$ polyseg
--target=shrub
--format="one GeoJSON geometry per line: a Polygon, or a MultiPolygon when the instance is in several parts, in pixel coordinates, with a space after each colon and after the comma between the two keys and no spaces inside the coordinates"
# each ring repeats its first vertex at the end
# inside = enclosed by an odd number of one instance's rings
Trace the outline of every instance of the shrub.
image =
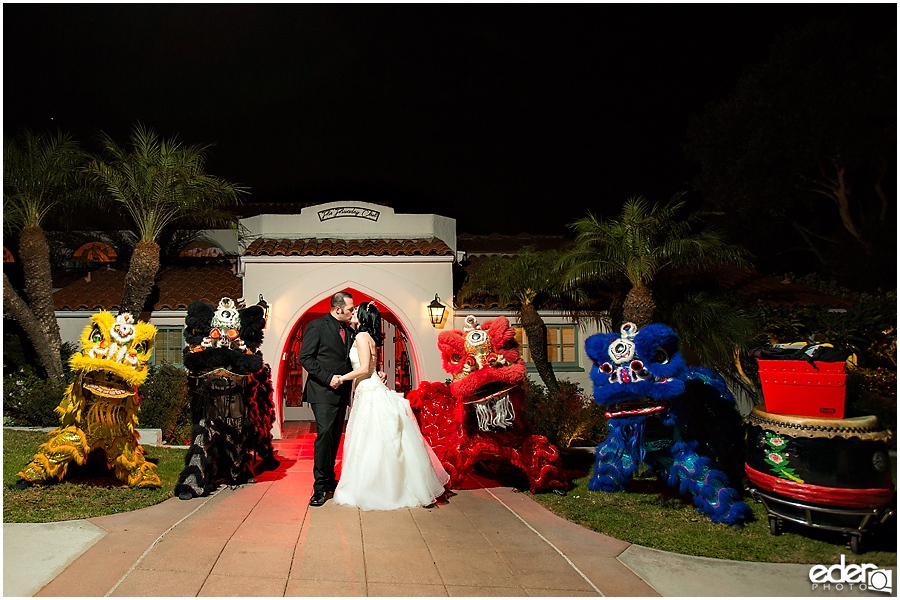
{"type": "Polygon", "coordinates": [[[594,447],[606,434],[606,419],[602,409],[594,403],[592,398],[582,390],[581,386],[565,380],[560,380],[560,393],[555,396],[550,396],[544,387],[536,384],[527,379],[524,387],[526,395],[524,415],[536,433],[543,435],[558,448],[566,448],[580,444],[594,447]]]}
{"type": "Polygon", "coordinates": [[[787,343],[803,341],[838,344],[857,356],[857,362],[860,367],[871,368],[883,367],[896,371],[896,291],[862,294],[852,297],[853,305],[846,309],[830,309],[826,306],[816,305],[789,307],[770,307],[759,305],[757,309],[761,325],[758,338],[754,341],[761,346],[770,343],[787,343]]]}
{"type": "MultiPolygon", "coordinates": [[[[21,368],[25,367],[31,372],[39,376],[45,376],[43,368],[38,366],[39,362],[36,354],[32,348],[29,341],[13,322],[4,320],[4,326],[9,325],[13,333],[4,333],[3,340],[3,371],[4,377],[18,373],[21,368]]],[[[64,376],[70,383],[73,377],[69,367],[69,359],[72,355],[80,350],[80,344],[76,342],[64,342],[60,348],[60,353],[64,376]]]]}
{"type": "Polygon", "coordinates": [[[3,407],[4,425],[43,427],[58,427],[60,417],[53,411],[60,404],[68,383],[64,382],[57,384],[37,376],[31,366],[21,366],[13,373],[4,377],[3,388],[3,407]]]}
{"type": "MultiPolygon", "coordinates": [[[[15,373],[20,367],[28,365],[30,361],[19,335],[11,333],[5,333],[3,337],[3,368],[4,376],[15,373]]],[[[6,325],[6,320],[3,324],[6,325]]]]}
{"type": "Polygon", "coordinates": [[[187,387],[187,373],[183,369],[170,365],[159,365],[151,368],[148,378],[138,391],[141,402],[141,411],[138,418],[142,428],[157,428],[162,430],[162,437],[168,444],[184,445],[190,434],[191,423],[190,402],[187,387]]]}
{"type": "MultiPolygon", "coordinates": [[[[881,425],[893,431],[897,432],[897,405],[896,388],[897,382],[896,371],[879,367],[874,369],[858,368],[848,370],[846,389],[846,416],[874,415],[878,418],[881,425]]],[[[895,435],[889,442],[889,448],[896,449],[897,440],[895,435]]]]}

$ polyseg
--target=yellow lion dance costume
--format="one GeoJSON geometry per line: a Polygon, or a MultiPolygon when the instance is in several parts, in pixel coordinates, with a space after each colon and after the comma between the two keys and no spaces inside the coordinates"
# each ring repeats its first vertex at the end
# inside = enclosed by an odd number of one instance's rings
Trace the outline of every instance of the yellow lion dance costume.
{"type": "Polygon", "coordinates": [[[114,317],[107,311],[91,316],[91,324],[84,329],[81,338],[82,352],[71,357],[70,364],[76,375],[74,383],[69,386],[60,404],[55,410],[60,416],[60,427],[48,434],[50,439],[40,446],[31,463],[18,474],[21,478],[14,487],[22,488],[64,478],[71,461],[84,465],[89,454],[98,450],[105,452],[107,465],[127,487],[155,489],[161,485],[153,463],[146,462],[135,431],[140,407],[136,389],[147,379],[149,361],[156,333],[155,326],[141,321],[136,323],[130,314],[124,313],[114,317]]]}

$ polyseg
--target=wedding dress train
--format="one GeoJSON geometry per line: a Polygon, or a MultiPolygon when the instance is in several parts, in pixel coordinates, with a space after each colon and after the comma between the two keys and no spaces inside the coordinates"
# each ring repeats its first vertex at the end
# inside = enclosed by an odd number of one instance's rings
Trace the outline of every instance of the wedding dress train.
{"type": "MultiPolygon", "coordinates": [[[[442,494],[449,477],[435,454],[422,435],[408,402],[403,395],[387,388],[374,371],[358,379],[353,402],[344,440],[340,478],[333,499],[334,504],[356,506],[364,510],[388,510],[429,505],[442,494]]],[[[349,353],[354,370],[360,365],[357,349],[354,345],[349,353]]]]}

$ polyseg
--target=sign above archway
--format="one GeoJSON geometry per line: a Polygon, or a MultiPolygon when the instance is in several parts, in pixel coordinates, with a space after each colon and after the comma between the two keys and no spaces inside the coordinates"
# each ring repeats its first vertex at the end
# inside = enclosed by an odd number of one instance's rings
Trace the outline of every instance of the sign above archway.
{"type": "Polygon", "coordinates": [[[365,219],[370,221],[377,222],[380,216],[380,211],[361,207],[349,207],[334,207],[323,210],[317,212],[320,222],[328,221],[332,219],[345,217],[365,219]]]}
{"type": "MultiPolygon", "coordinates": [[[[258,247],[260,240],[264,242],[279,240],[279,247],[293,240],[311,240],[323,244],[326,240],[364,243],[381,240],[388,242],[395,241],[438,240],[455,257],[456,242],[455,219],[433,214],[397,214],[392,207],[352,200],[320,204],[303,208],[300,214],[271,214],[265,213],[241,219],[245,239],[252,242],[248,246],[257,248],[250,255],[259,256],[258,247]]],[[[396,251],[387,254],[397,255],[396,251]]]]}

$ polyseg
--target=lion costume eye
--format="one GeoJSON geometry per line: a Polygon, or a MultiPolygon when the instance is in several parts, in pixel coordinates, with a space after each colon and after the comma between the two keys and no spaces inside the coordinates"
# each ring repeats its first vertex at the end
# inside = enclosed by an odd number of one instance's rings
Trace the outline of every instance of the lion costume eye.
{"type": "Polygon", "coordinates": [[[461,356],[455,353],[450,356],[450,362],[454,364],[458,364],[461,360],[461,356]]]}
{"type": "Polygon", "coordinates": [[[653,362],[660,364],[667,364],[670,358],[668,352],[662,348],[657,348],[654,354],[653,362]]]}
{"type": "Polygon", "coordinates": [[[89,336],[89,340],[93,343],[99,343],[103,341],[103,337],[102,333],[100,329],[97,325],[94,325],[89,336]]]}
{"type": "Polygon", "coordinates": [[[142,354],[146,352],[148,350],[149,344],[147,341],[143,341],[135,346],[134,351],[138,354],[142,354]]]}

